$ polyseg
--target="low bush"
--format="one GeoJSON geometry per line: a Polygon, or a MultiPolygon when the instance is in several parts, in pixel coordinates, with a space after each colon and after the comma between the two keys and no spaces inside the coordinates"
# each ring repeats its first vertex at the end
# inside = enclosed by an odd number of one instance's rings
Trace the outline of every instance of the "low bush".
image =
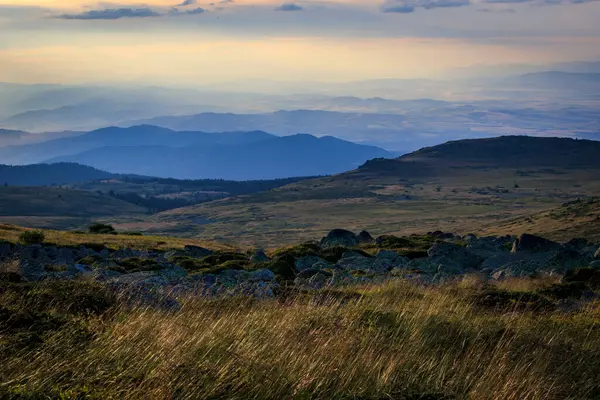
{"type": "Polygon", "coordinates": [[[45,241],[45,236],[44,232],[40,231],[26,231],[19,235],[19,242],[25,245],[30,245],[41,244],[45,241]]]}
{"type": "Polygon", "coordinates": [[[94,234],[111,234],[116,235],[117,233],[113,226],[106,224],[98,223],[94,223],[88,227],[88,232],[94,234]]]}

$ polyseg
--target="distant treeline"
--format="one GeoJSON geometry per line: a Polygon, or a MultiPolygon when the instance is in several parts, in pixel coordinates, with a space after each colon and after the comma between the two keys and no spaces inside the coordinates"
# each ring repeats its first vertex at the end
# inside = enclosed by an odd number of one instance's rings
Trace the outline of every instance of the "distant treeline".
{"type": "Polygon", "coordinates": [[[139,185],[144,188],[150,185],[159,185],[163,187],[162,194],[189,192],[183,197],[163,197],[133,192],[116,192],[112,190],[108,192],[109,196],[146,208],[153,213],[199,204],[231,196],[255,193],[266,191],[308,179],[313,177],[300,177],[270,180],[244,181],[230,181],[217,179],[197,180],[184,180],[161,178],[152,178],[133,176],[121,176],[119,180],[126,183],[139,185]]]}
{"type": "Polygon", "coordinates": [[[184,191],[193,191],[224,192],[233,195],[239,195],[259,192],[269,190],[304,180],[318,178],[318,176],[306,177],[296,177],[279,179],[267,180],[234,181],[219,179],[185,180],[169,178],[161,178],[134,176],[123,176],[118,177],[123,182],[137,184],[158,184],[168,186],[175,186],[180,188],[184,191]]]}

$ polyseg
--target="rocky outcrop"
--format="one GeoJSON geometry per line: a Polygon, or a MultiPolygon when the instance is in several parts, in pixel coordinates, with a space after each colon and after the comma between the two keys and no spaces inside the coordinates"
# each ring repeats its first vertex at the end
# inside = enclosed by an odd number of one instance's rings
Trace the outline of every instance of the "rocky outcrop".
{"type": "Polygon", "coordinates": [[[266,262],[270,261],[269,257],[267,256],[263,250],[255,250],[251,256],[250,258],[250,262],[255,263],[259,263],[266,262]]]}
{"type": "Polygon", "coordinates": [[[560,244],[534,235],[528,234],[523,234],[516,239],[513,245],[512,251],[513,253],[524,252],[533,252],[531,253],[547,252],[559,249],[561,246],[560,244]]]}
{"type": "Polygon", "coordinates": [[[370,234],[369,232],[362,230],[356,237],[358,244],[369,244],[374,242],[375,240],[370,234]]]}
{"type": "MultiPolygon", "coordinates": [[[[272,296],[282,286],[295,285],[298,289],[315,290],[346,285],[369,284],[401,278],[427,285],[453,279],[473,271],[487,279],[500,279],[541,274],[558,274],[568,276],[579,270],[574,279],[582,279],[600,269],[599,247],[582,239],[574,239],[563,245],[531,235],[522,235],[516,240],[511,236],[489,237],[465,236],[436,232],[423,236],[381,236],[375,242],[367,232],[356,235],[349,231],[333,230],[320,243],[310,242],[276,252],[273,261],[261,250],[253,252],[214,251],[195,246],[164,252],[127,249],[111,250],[101,245],[93,245],[76,247],[28,246],[0,243],[0,259],[10,262],[15,272],[1,279],[16,281],[37,281],[45,279],[79,279],[94,280],[109,286],[134,305],[148,305],[175,310],[182,296],[244,295],[259,298],[272,296]]],[[[556,293],[562,293],[563,288],[556,287],[556,293]]]]}
{"type": "Polygon", "coordinates": [[[347,230],[341,229],[335,229],[330,231],[328,235],[322,239],[320,243],[321,247],[326,248],[338,246],[347,247],[353,247],[358,244],[358,240],[356,236],[353,232],[347,230]]]}
{"type": "Polygon", "coordinates": [[[186,245],[183,250],[185,254],[189,257],[194,258],[201,258],[213,254],[211,250],[204,248],[198,246],[186,245]]]}
{"type": "Polygon", "coordinates": [[[328,267],[328,262],[325,260],[317,256],[303,256],[305,257],[300,257],[295,260],[295,267],[296,271],[300,272],[309,269],[322,269],[328,267]]]}

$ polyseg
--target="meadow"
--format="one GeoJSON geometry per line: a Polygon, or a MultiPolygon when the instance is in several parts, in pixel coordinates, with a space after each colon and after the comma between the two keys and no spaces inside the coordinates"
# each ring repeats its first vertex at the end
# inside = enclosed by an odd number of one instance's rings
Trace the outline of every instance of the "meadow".
{"type": "Polygon", "coordinates": [[[275,299],[257,300],[246,298],[185,298],[179,312],[131,307],[97,284],[82,282],[49,282],[33,285],[4,283],[0,295],[0,318],[4,327],[0,333],[0,397],[10,399],[285,399],[589,399],[600,397],[600,337],[597,332],[600,320],[600,301],[555,300],[544,290],[559,280],[553,277],[506,280],[492,284],[472,275],[443,285],[425,286],[399,279],[382,284],[312,292],[282,290],[275,299]]]}

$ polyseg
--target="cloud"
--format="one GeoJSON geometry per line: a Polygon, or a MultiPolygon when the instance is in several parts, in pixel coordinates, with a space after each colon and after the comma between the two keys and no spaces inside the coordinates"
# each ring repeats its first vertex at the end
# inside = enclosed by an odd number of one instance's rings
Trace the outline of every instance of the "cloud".
{"type": "MultiPolygon", "coordinates": [[[[129,8],[107,9],[99,10],[90,10],[75,14],[64,14],[58,16],[55,18],[71,20],[114,20],[124,18],[147,18],[152,17],[175,16],[196,15],[204,13],[204,9],[199,7],[194,9],[180,10],[174,7],[169,12],[158,12],[149,8],[139,8],[135,9],[129,8]]],[[[197,0],[187,0],[183,3],[194,4],[197,0]]]]}
{"type": "Polygon", "coordinates": [[[131,8],[119,8],[117,9],[91,10],[75,14],[63,14],[57,18],[73,20],[114,20],[124,18],[144,18],[161,16],[162,15],[148,8],[139,8],[135,9],[131,8]]]}
{"type": "Polygon", "coordinates": [[[421,8],[427,10],[438,8],[446,8],[467,6],[472,4],[470,0],[394,0],[386,2],[381,8],[381,11],[385,13],[397,13],[406,14],[414,12],[416,9],[421,8]]]}
{"type": "Polygon", "coordinates": [[[296,4],[292,3],[285,3],[275,8],[275,11],[280,11],[289,12],[298,11],[302,11],[304,8],[296,4]]]}
{"type": "Polygon", "coordinates": [[[489,13],[511,14],[515,14],[516,12],[516,10],[512,9],[499,9],[489,8],[485,8],[483,9],[479,9],[477,10],[478,12],[489,13]]]}
{"type": "Polygon", "coordinates": [[[185,0],[180,4],[175,7],[183,7],[191,5],[193,5],[197,4],[197,0],[185,0]]]}
{"type": "Polygon", "coordinates": [[[381,10],[385,13],[411,13],[415,11],[415,7],[411,6],[403,5],[398,5],[394,6],[392,5],[388,6],[384,5],[381,10]]]}
{"type": "Polygon", "coordinates": [[[206,11],[202,8],[198,7],[198,8],[188,10],[184,10],[182,11],[176,8],[173,8],[169,13],[170,16],[191,15],[196,15],[204,13],[206,11]]]}

